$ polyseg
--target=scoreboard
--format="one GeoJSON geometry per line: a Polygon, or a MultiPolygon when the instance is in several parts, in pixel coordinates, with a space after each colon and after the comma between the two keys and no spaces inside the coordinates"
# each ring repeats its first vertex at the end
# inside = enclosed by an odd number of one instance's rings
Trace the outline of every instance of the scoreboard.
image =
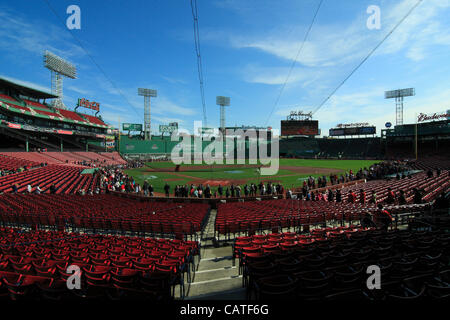
{"type": "Polygon", "coordinates": [[[306,135],[310,136],[319,135],[318,120],[281,120],[281,136],[298,135],[306,135]]]}
{"type": "Polygon", "coordinates": [[[142,124],[135,124],[127,123],[123,123],[123,130],[126,131],[142,131],[143,127],[142,124]]]}
{"type": "Polygon", "coordinates": [[[357,135],[365,135],[376,134],[376,127],[374,126],[368,126],[364,127],[355,127],[339,128],[335,128],[329,129],[329,136],[336,136],[357,135]]]}

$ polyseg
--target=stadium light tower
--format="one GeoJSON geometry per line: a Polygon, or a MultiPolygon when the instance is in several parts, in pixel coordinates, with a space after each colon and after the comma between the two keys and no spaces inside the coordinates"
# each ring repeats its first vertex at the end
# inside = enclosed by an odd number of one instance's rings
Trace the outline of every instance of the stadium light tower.
{"type": "Polygon", "coordinates": [[[388,91],[385,92],[385,99],[395,98],[396,106],[396,125],[402,125],[403,123],[403,98],[409,96],[414,96],[415,94],[415,89],[413,88],[407,88],[405,89],[400,89],[396,90],[388,91]]]}
{"type": "Polygon", "coordinates": [[[52,93],[58,96],[53,102],[53,106],[56,107],[65,109],[65,106],[63,102],[63,76],[73,79],[76,79],[76,67],[72,64],[58,56],[46,50],[44,54],[44,66],[51,71],[51,87],[52,93]]]}
{"type": "Polygon", "coordinates": [[[220,106],[220,127],[222,131],[223,135],[225,132],[225,106],[230,106],[230,97],[218,96],[216,98],[216,104],[220,106]]]}
{"type": "Polygon", "coordinates": [[[144,134],[145,140],[151,140],[151,122],[150,101],[150,97],[157,97],[157,90],[141,88],[138,88],[138,95],[143,96],[144,96],[144,134]]]}

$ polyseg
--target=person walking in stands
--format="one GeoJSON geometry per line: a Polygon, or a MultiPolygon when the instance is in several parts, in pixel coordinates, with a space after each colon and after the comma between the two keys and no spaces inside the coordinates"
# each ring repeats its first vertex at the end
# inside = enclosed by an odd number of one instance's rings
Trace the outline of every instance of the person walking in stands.
{"type": "Polygon", "coordinates": [[[251,192],[252,194],[250,195],[255,196],[257,195],[257,185],[253,183],[252,184],[251,192]]]}
{"type": "Polygon", "coordinates": [[[225,196],[226,194],[226,198],[229,198],[230,196],[230,192],[228,186],[226,189],[225,196]]]}
{"type": "Polygon", "coordinates": [[[413,189],[414,195],[413,199],[414,203],[415,204],[421,204],[422,202],[422,195],[420,191],[416,188],[413,189]]]}
{"type": "Polygon", "coordinates": [[[342,197],[340,189],[339,188],[336,192],[336,202],[340,202],[342,201],[342,197]]]}
{"type": "Polygon", "coordinates": [[[356,194],[351,190],[350,189],[348,196],[348,202],[351,203],[355,203],[356,199],[356,194]]]}
{"type": "Polygon", "coordinates": [[[292,199],[292,192],[289,188],[286,193],[286,198],[288,199],[292,199]]]}
{"type": "Polygon", "coordinates": [[[235,187],[233,183],[230,188],[231,192],[231,197],[235,197],[235,187]]]}
{"type": "Polygon", "coordinates": [[[36,194],[40,194],[42,190],[41,191],[39,184],[36,188],[35,192],[36,194]]]}
{"type": "Polygon", "coordinates": [[[391,204],[395,203],[395,195],[391,188],[389,187],[388,189],[388,193],[386,201],[387,204],[391,204]]]}
{"type": "Polygon", "coordinates": [[[375,227],[376,229],[376,225],[373,221],[372,216],[367,210],[363,215],[362,219],[361,220],[361,226],[365,229],[375,227]]]}
{"type": "Polygon", "coordinates": [[[399,205],[405,205],[407,202],[405,197],[405,193],[404,190],[400,190],[400,194],[398,199],[399,201],[399,205]]]}
{"type": "Polygon", "coordinates": [[[322,194],[317,191],[316,192],[316,200],[318,201],[322,201],[323,199],[323,198],[322,194]]]}
{"type": "Polygon", "coordinates": [[[220,198],[221,196],[222,198],[223,192],[223,187],[219,184],[217,192],[218,192],[220,198]]]}
{"type": "Polygon", "coordinates": [[[56,184],[52,184],[50,187],[50,192],[51,194],[55,194],[57,190],[56,186],[54,185],[56,184]]]}
{"type": "Polygon", "coordinates": [[[210,184],[207,184],[205,190],[205,198],[211,198],[211,189],[209,185],[210,184]]]}
{"type": "Polygon", "coordinates": [[[166,183],[164,187],[164,189],[166,197],[169,197],[170,187],[167,183],[166,183]]]}
{"type": "Polygon", "coordinates": [[[372,194],[371,198],[369,202],[370,203],[376,204],[377,202],[377,196],[376,192],[372,192],[372,194]]]}
{"type": "Polygon", "coordinates": [[[328,200],[329,202],[333,202],[334,200],[334,194],[332,190],[330,188],[328,191],[328,200]]]}
{"type": "Polygon", "coordinates": [[[238,184],[236,187],[236,197],[239,197],[237,198],[241,197],[241,188],[238,184]]]}
{"type": "Polygon", "coordinates": [[[148,190],[150,196],[153,196],[154,194],[154,189],[152,185],[149,185],[148,190]]]}
{"type": "Polygon", "coordinates": [[[148,196],[149,192],[149,185],[147,180],[145,180],[144,183],[143,187],[143,191],[145,196],[148,196]]]}
{"type": "Polygon", "coordinates": [[[30,193],[32,192],[32,188],[30,184],[28,184],[27,187],[27,192],[30,193]]]}
{"type": "Polygon", "coordinates": [[[375,215],[375,222],[380,229],[386,232],[387,232],[389,225],[392,223],[393,219],[391,215],[387,210],[383,209],[383,206],[380,204],[378,204],[378,210],[375,215]]]}
{"type": "Polygon", "coordinates": [[[363,204],[366,202],[366,192],[362,189],[360,189],[360,203],[363,204]]]}

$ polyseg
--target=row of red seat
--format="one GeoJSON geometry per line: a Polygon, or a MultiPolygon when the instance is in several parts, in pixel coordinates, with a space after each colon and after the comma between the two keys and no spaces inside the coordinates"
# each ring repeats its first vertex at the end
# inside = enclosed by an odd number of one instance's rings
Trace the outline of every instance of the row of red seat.
{"type": "Polygon", "coordinates": [[[445,231],[425,232],[396,231],[392,232],[383,232],[376,230],[352,230],[326,231],[316,230],[321,234],[315,241],[309,242],[300,240],[297,245],[291,242],[283,242],[273,249],[271,244],[261,245],[252,243],[256,241],[284,239],[288,240],[297,236],[291,234],[269,235],[266,239],[262,236],[250,239],[237,239],[240,271],[243,275],[243,283],[247,290],[247,298],[251,299],[255,293],[256,299],[309,300],[337,299],[380,300],[388,299],[403,300],[421,299],[425,296],[448,299],[449,281],[449,272],[448,265],[449,253],[448,246],[450,238],[445,231]],[[367,286],[367,271],[376,264],[381,270],[381,290],[369,290],[367,286]]]}
{"type": "Polygon", "coordinates": [[[429,178],[423,173],[419,173],[411,178],[386,181],[373,181],[343,188],[341,192],[342,196],[342,202],[315,201],[280,199],[246,202],[222,203],[218,205],[215,227],[218,234],[234,234],[247,231],[264,230],[297,226],[319,224],[334,220],[342,220],[351,221],[358,220],[365,212],[375,210],[377,204],[368,202],[372,192],[377,192],[377,202],[382,202],[386,200],[389,186],[398,195],[398,190],[405,190],[408,206],[397,206],[391,209],[398,213],[406,212],[411,209],[415,209],[411,203],[413,199],[413,188],[422,188],[426,191],[422,200],[430,201],[441,192],[449,188],[450,184],[447,171],[443,171],[440,175],[429,178]],[[357,194],[356,203],[348,203],[348,194],[351,189],[357,194]],[[364,189],[367,198],[365,203],[359,203],[359,189],[364,189]]]}
{"type": "Polygon", "coordinates": [[[94,116],[89,115],[85,114],[79,114],[73,111],[63,109],[55,108],[53,112],[48,106],[38,102],[25,99],[25,105],[21,105],[21,103],[15,99],[9,96],[0,93],[0,98],[5,99],[5,101],[13,107],[22,110],[30,112],[34,112],[48,116],[59,118],[66,118],[78,121],[86,124],[91,123],[99,125],[106,126],[106,124],[100,119],[94,116]]]}
{"type": "Polygon", "coordinates": [[[75,162],[81,162],[86,161],[92,163],[98,163],[98,165],[113,165],[126,164],[126,162],[117,152],[107,153],[85,152],[1,152],[0,155],[6,156],[11,158],[43,163],[75,166],[75,162]]]}
{"type": "Polygon", "coordinates": [[[35,167],[40,165],[40,163],[38,162],[17,158],[0,154],[0,168],[1,170],[14,171],[20,168],[26,167],[30,168],[35,167]]]}
{"type": "Polygon", "coordinates": [[[5,278],[11,297],[16,298],[17,290],[10,279],[23,280],[22,287],[47,279],[51,279],[55,282],[62,281],[66,282],[70,275],[67,271],[68,266],[75,265],[81,269],[80,276],[83,280],[82,286],[84,290],[94,287],[136,290],[145,289],[137,280],[142,275],[161,273],[168,275],[172,279],[179,279],[178,284],[183,285],[183,273],[190,275],[190,271],[195,269],[194,256],[199,255],[199,246],[197,242],[165,239],[150,239],[91,235],[60,232],[38,231],[25,232],[21,230],[9,228],[0,228],[0,272],[5,278]]]}
{"type": "Polygon", "coordinates": [[[176,204],[163,202],[140,202],[132,199],[122,198],[113,195],[105,194],[91,195],[93,196],[43,194],[39,195],[29,194],[5,194],[0,196],[0,220],[6,223],[12,223],[30,225],[42,225],[47,226],[60,224],[69,225],[74,229],[130,231],[141,233],[148,232],[154,234],[178,234],[191,235],[201,230],[206,218],[209,207],[209,204],[193,203],[176,204]]]}
{"type": "Polygon", "coordinates": [[[439,176],[434,175],[432,178],[428,178],[425,172],[419,173],[414,175],[410,178],[398,179],[400,180],[394,179],[388,181],[382,180],[375,180],[353,186],[344,187],[341,191],[343,201],[347,201],[349,192],[351,190],[357,194],[357,202],[359,199],[359,190],[363,189],[366,193],[368,200],[373,193],[377,194],[377,202],[384,202],[387,198],[389,187],[398,196],[400,190],[403,190],[407,201],[412,203],[414,195],[413,188],[424,189],[428,193],[423,196],[429,201],[433,200],[438,195],[442,188],[436,191],[439,187],[450,187],[449,171],[443,170],[439,176]]]}
{"type": "Polygon", "coordinates": [[[26,99],[24,99],[25,103],[28,105],[35,106],[45,110],[50,110],[49,107],[41,103],[34,101],[26,99]]]}
{"type": "Polygon", "coordinates": [[[352,204],[340,202],[338,203],[322,201],[309,201],[285,199],[275,199],[252,202],[238,203],[240,202],[221,204],[218,205],[217,214],[215,225],[217,234],[234,234],[242,232],[279,228],[294,227],[302,225],[307,225],[322,224],[328,221],[335,220],[340,222],[343,218],[347,221],[359,220],[362,215],[367,211],[374,210],[375,204],[370,204],[364,205],[357,203],[352,204]]]}
{"type": "Polygon", "coordinates": [[[71,167],[65,166],[50,165],[0,177],[0,192],[9,193],[13,191],[13,185],[18,184],[18,192],[26,192],[28,184],[32,187],[31,191],[35,192],[38,186],[42,189],[41,193],[50,193],[50,186],[54,184],[57,189],[56,193],[63,193],[65,194],[74,193],[81,189],[88,191],[93,191],[99,184],[99,180],[91,174],[81,175],[79,169],[71,167]]]}
{"type": "Polygon", "coordinates": [[[275,233],[236,237],[233,247],[233,258],[241,256],[250,253],[268,253],[281,250],[291,250],[296,247],[305,247],[317,241],[319,243],[327,239],[346,239],[357,233],[363,233],[370,232],[374,228],[362,228],[361,226],[353,225],[351,226],[347,226],[331,228],[318,228],[314,229],[308,234],[300,234],[293,232],[275,233]]]}

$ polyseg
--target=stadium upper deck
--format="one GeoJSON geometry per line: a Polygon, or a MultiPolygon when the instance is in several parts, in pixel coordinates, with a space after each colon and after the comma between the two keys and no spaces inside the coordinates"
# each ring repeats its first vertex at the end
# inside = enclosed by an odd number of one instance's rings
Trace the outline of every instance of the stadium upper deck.
{"type": "Polygon", "coordinates": [[[69,149],[80,149],[87,152],[88,145],[94,149],[105,149],[108,145],[105,140],[114,141],[114,136],[111,136],[111,128],[99,117],[64,109],[53,107],[47,100],[56,98],[55,95],[0,77],[0,130],[3,137],[2,148],[9,148],[24,145],[20,149],[28,150],[30,144],[37,148],[47,148],[62,151],[64,142],[69,149]]]}

